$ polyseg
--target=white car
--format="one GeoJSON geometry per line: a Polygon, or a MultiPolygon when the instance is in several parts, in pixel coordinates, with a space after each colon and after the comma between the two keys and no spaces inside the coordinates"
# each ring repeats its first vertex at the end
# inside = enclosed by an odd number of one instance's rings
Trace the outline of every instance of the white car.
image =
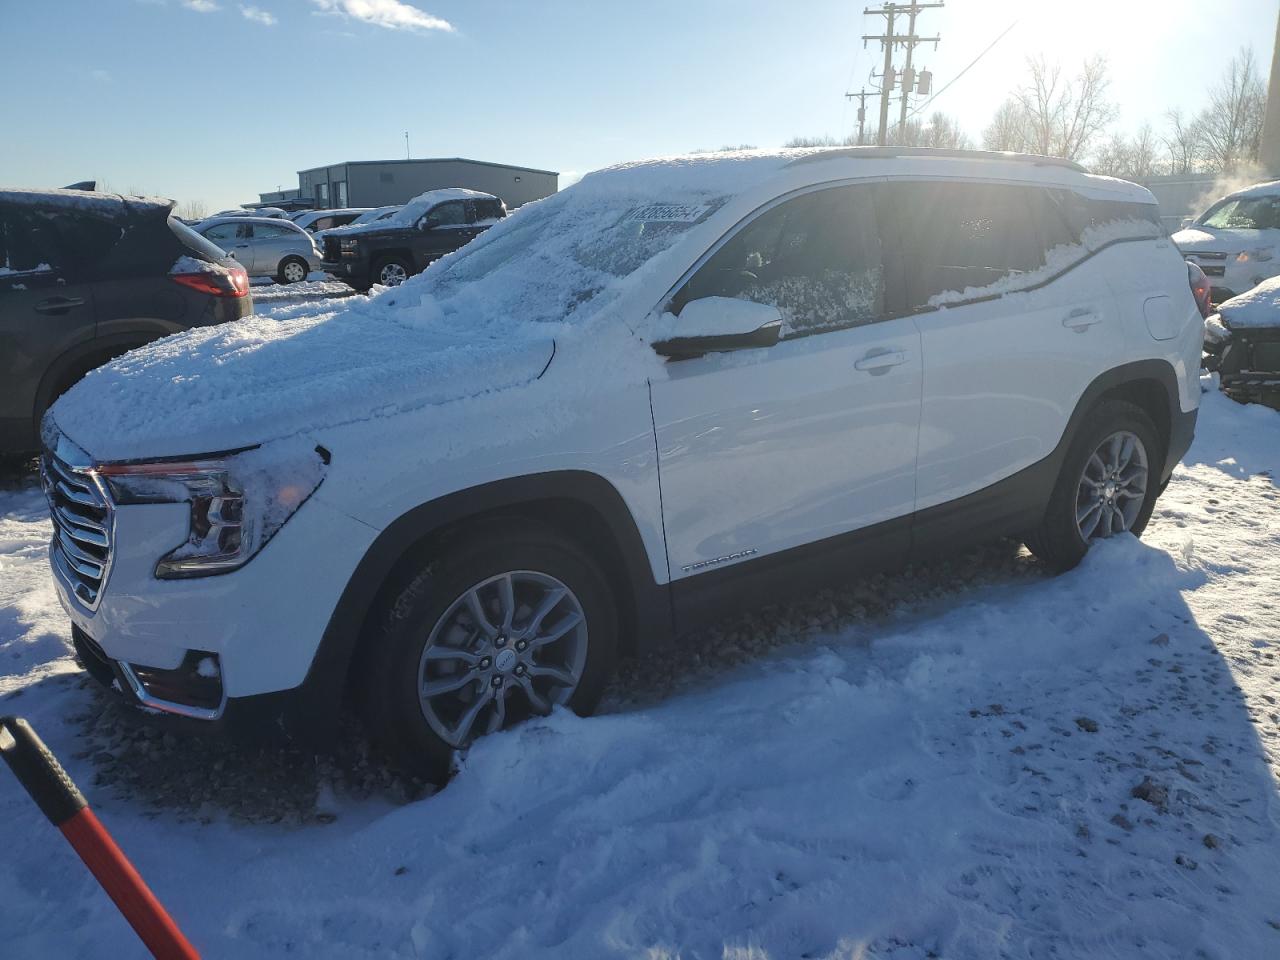
{"type": "Polygon", "coordinates": [[[215,244],[240,263],[251,277],[270,277],[283,284],[302,282],[313,271],[320,269],[321,252],[312,235],[296,224],[283,219],[233,216],[219,216],[204,221],[192,227],[196,232],[215,244]]]}
{"type": "Polygon", "coordinates": [[[1214,302],[1220,302],[1252,289],[1264,280],[1280,274],[1280,180],[1258,184],[1225,197],[1213,204],[1187,228],[1173,234],[1172,239],[1186,258],[1200,266],[1211,281],[1214,302]]]}
{"type": "Polygon", "coordinates": [[[135,703],[211,725],[325,734],[348,696],[397,763],[435,777],[474,738],[558,705],[590,712],[622,654],[653,649],[718,616],[981,539],[1020,536],[1053,568],[1070,568],[1099,537],[1141,532],[1195,429],[1203,323],[1181,258],[1161,229],[1154,198],[1140,186],[1088,175],[1069,161],[956,151],[859,148],[693,156],[613,167],[517,212],[403,285],[341,309],[279,321],[256,318],[168,338],[89,374],[45,418],[43,468],[57,532],[49,556],[83,663],[135,703]]]}
{"type": "Polygon", "coordinates": [[[372,208],[337,208],[331,209],[302,211],[290,216],[289,219],[300,227],[314,234],[330,229],[347,225],[355,221],[364,214],[372,212],[372,208]]]}

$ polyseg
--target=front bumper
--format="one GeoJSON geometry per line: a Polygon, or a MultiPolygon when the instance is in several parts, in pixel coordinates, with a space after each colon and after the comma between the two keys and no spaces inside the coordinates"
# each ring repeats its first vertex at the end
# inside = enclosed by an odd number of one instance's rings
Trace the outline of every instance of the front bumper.
{"type": "Polygon", "coordinates": [[[239,717],[265,718],[277,727],[283,723],[282,704],[290,704],[288,726],[303,729],[315,713],[336,713],[339,704],[314,702],[320,690],[331,692],[336,685],[312,673],[314,658],[338,599],[377,531],[332,508],[313,495],[246,566],[227,574],[182,580],[155,579],[155,561],[186,535],[187,504],[116,506],[112,520],[114,557],[95,609],[85,604],[55,567],[53,578],[61,603],[71,618],[78,654],[93,675],[136,704],[194,721],[234,726],[239,717]]]}
{"type": "Polygon", "coordinates": [[[321,263],[320,268],[337,279],[347,282],[354,286],[369,286],[368,264],[364,261],[354,260],[348,260],[330,261],[326,260],[321,263]]]}

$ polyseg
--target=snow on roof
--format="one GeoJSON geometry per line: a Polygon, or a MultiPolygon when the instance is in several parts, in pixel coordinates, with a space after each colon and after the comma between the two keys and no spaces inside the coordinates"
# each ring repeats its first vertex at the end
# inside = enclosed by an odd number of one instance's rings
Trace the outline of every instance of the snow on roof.
{"type": "Polygon", "coordinates": [[[1229,194],[1222,199],[1234,199],[1275,195],[1280,195],[1280,180],[1272,180],[1258,183],[1229,194]]]}
{"type": "Polygon", "coordinates": [[[173,200],[159,197],[128,197],[115,194],[63,189],[0,188],[0,202],[13,205],[27,205],[35,207],[55,207],[110,218],[122,218],[136,213],[166,212],[173,207],[173,200]]]}
{"type": "Polygon", "coordinates": [[[1227,326],[1233,329],[1268,327],[1280,327],[1280,276],[1265,280],[1251,290],[1223,302],[1219,307],[1219,312],[1225,321],[1227,326]]]}
{"type": "Polygon", "coordinates": [[[437,189],[423,193],[406,202],[393,216],[366,224],[350,225],[344,233],[376,232],[388,229],[411,227],[436,204],[450,200],[481,199],[498,199],[491,194],[458,187],[437,189]]]}

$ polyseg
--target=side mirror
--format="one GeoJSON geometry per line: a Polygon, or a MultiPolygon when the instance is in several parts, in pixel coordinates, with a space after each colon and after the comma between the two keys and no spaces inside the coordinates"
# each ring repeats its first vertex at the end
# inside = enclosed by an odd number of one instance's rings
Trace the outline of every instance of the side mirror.
{"type": "Polygon", "coordinates": [[[663,334],[677,334],[654,341],[653,347],[658,354],[674,360],[697,357],[708,353],[772,347],[780,340],[782,316],[776,307],[751,301],[724,297],[709,297],[691,301],[684,306],[678,317],[664,315],[663,334]]]}
{"type": "Polygon", "coordinates": [[[1187,229],[1191,227],[1194,223],[1194,217],[1183,217],[1181,220],[1180,229],[1187,229]]]}

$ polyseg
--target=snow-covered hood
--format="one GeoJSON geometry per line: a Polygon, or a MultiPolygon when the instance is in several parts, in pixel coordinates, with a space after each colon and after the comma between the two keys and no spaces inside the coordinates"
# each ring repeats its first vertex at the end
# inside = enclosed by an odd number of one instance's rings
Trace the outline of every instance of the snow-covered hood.
{"type": "Polygon", "coordinates": [[[1174,233],[1171,238],[1177,248],[1182,252],[1216,252],[1237,253],[1262,247],[1271,247],[1280,246],[1280,231],[1272,230],[1231,229],[1211,228],[1198,225],[1174,233]]]}
{"type": "Polygon", "coordinates": [[[51,416],[59,429],[98,461],[144,460],[229,450],[299,435],[312,435],[322,443],[324,427],[389,416],[520,386],[541,376],[555,351],[550,337],[488,338],[428,326],[439,310],[412,297],[398,304],[387,294],[338,311],[280,320],[254,316],[237,322],[179,333],[134,351],[89,374],[54,405],[51,416]]]}

